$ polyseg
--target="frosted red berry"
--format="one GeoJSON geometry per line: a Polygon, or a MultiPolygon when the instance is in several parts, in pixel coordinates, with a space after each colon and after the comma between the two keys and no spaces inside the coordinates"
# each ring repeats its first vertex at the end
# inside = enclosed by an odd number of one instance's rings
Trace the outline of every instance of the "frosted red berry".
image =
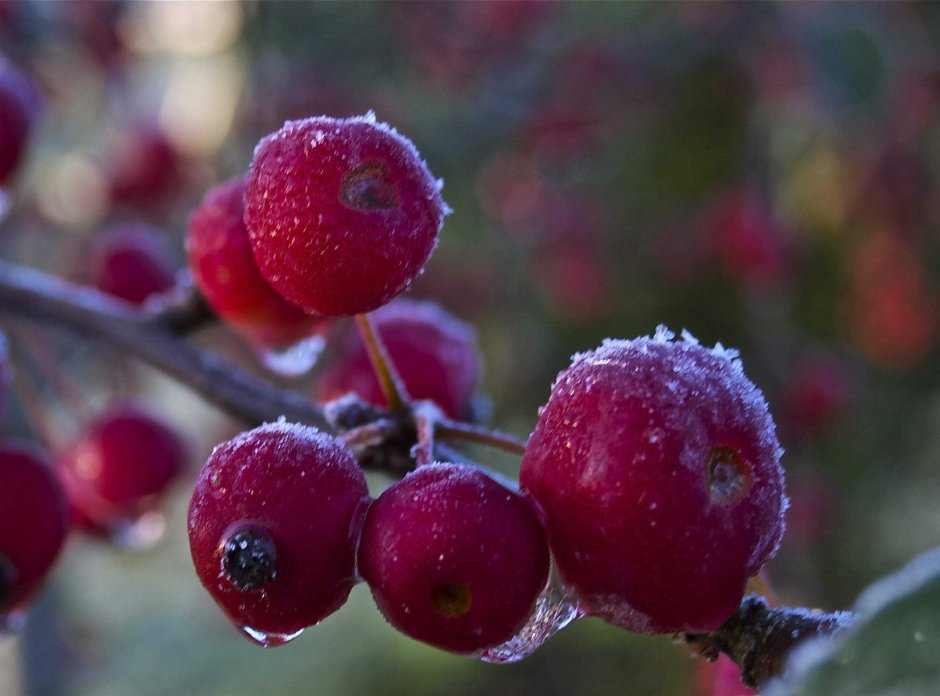
{"type": "MultiPolygon", "coordinates": [[[[401,299],[381,308],[372,315],[375,326],[411,398],[432,400],[451,418],[466,418],[471,409],[471,400],[480,377],[481,363],[474,329],[432,302],[418,302],[401,299]]],[[[332,400],[352,391],[366,401],[379,407],[386,407],[387,403],[358,332],[352,332],[337,359],[322,375],[317,387],[317,397],[323,401],[332,400]]]]}
{"type": "Polygon", "coordinates": [[[374,310],[403,292],[420,272],[436,243],[447,209],[440,195],[440,184],[432,176],[411,142],[386,124],[378,123],[371,114],[364,117],[337,119],[323,116],[287,122],[282,129],[264,138],[256,148],[245,188],[245,219],[254,255],[262,276],[286,299],[311,313],[327,316],[349,315],[374,310]]]}
{"type": "Polygon", "coordinates": [[[143,515],[156,509],[168,487],[184,470],[186,463],[185,446],[176,431],[140,404],[128,401],[116,404],[93,421],[58,460],[58,473],[68,496],[73,522],[77,528],[94,535],[112,537],[120,534],[143,515]]]}
{"type": "Polygon", "coordinates": [[[56,479],[44,457],[37,452],[9,444],[0,445],[0,627],[14,627],[15,621],[11,615],[20,610],[35,592],[60,551],[67,533],[68,521],[65,499],[56,479]]]}
{"type": "Polygon", "coordinates": [[[384,491],[368,510],[359,551],[360,574],[370,586],[378,607],[391,625],[413,638],[456,653],[472,653],[508,640],[525,622],[548,578],[549,554],[545,529],[530,500],[505,488],[472,466],[438,463],[421,467],[384,491]]]}
{"type": "Polygon", "coordinates": [[[553,553],[564,581],[573,587],[586,611],[624,628],[645,633],[674,632],[708,632],[724,621],[737,607],[748,579],[773,555],[783,534],[786,503],[776,430],[762,393],[745,375],[735,352],[720,348],[708,350],[688,335],[678,342],[663,328],[654,337],[605,342],[599,349],[576,356],[571,366],[559,375],[526,448],[521,467],[520,483],[545,510],[553,553]]]}
{"type": "Polygon", "coordinates": [[[0,56],[0,185],[5,183],[21,160],[31,131],[39,111],[38,93],[27,77],[0,56]]]}
{"type": "Polygon", "coordinates": [[[193,562],[201,582],[232,621],[265,645],[277,644],[310,625],[317,623],[343,605],[355,581],[355,552],[362,511],[368,495],[364,475],[347,447],[336,439],[309,426],[280,422],[260,426],[216,447],[200,473],[189,508],[189,537],[193,562]]]}
{"type": "Polygon", "coordinates": [[[92,271],[95,284],[101,291],[135,304],[141,304],[149,297],[169,290],[175,283],[175,269],[168,249],[157,231],[143,225],[127,225],[110,230],[96,247],[92,261],[92,271]]]}
{"type": "Polygon", "coordinates": [[[212,308],[230,325],[248,338],[266,346],[290,345],[325,328],[326,320],[309,315],[283,298],[261,277],[254,259],[243,220],[244,208],[243,203],[244,179],[238,178],[217,186],[208,192],[190,216],[187,230],[186,245],[190,268],[198,288],[212,308]]]}

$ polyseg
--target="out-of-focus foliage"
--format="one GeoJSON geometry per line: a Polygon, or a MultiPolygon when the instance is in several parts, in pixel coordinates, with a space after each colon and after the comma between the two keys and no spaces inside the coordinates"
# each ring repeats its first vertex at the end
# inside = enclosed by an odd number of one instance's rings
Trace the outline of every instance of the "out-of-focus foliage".
{"type": "MultiPolygon", "coordinates": [[[[256,140],[288,120],[314,114],[351,115],[373,110],[416,142],[452,208],[435,255],[409,295],[435,299],[480,331],[493,424],[525,436],[569,354],[597,346],[604,337],[649,334],[659,323],[740,349],[748,375],[767,392],[787,455],[790,531],[768,573],[787,603],[843,608],[872,580],[940,541],[940,235],[940,5],[909,3],[556,3],[552,2],[344,3],[109,3],[86,0],[66,3],[0,2],[0,51],[40,82],[46,114],[9,196],[12,208],[0,227],[0,256],[86,280],[90,251],[108,224],[139,221],[161,229],[183,266],[182,235],[188,213],[208,187],[245,171],[256,140]]],[[[519,665],[496,667],[438,652],[400,637],[382,621],[362,585],[343,610],[287,647],[261,652],[236,635],[199,585],[187,554],[184,512],[194,472],[175,497],[165,542],[151,554],[130,557],[84,540],[74,540],[21,642],[22,681],[36,693],[87,694],[396,693],[419,694],[686,694],[693,688],[692,663],[669,640],[633,636],[592,619],[577,622],[519,665]]],[[[135,390],[163,403],[204,460],[213,445],[239,429],[179,389],[136,367],[115,370],[107,355],[69,343],[67,367],[92,395],[135,390]]],[[[239,339],[214,329],[196,339],[260,371],[239,339]]],[[[7,430],[28,434],[25,415],[13,408],[7,430]]],[[[515,462],[502,458],[492,464],[514,474],[515,462]]]]}
{"type": "Polygon", "coordinates": [[[937,693],[940,688],[940,664],[936,658],[940,649],[940,551],[934,550],[917,558],[900,571],[882,579],[866,590],[855,607],[861,617],[852,628],[832,641],[818,641],[804,645],[792,657],[790,674],[768,690],[769,696],[884,696],[937,693]]]}

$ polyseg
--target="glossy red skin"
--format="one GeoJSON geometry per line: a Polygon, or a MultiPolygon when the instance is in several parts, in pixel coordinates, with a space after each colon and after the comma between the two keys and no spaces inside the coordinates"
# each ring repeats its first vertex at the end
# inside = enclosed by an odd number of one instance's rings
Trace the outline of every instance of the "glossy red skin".
{"type": "Polygon", "coordinates": [[[50,467],[42,455],[27,448],[6,444],[0,447],[0,538],[0,552],[15,568],[16,576],[12,593],[0,605],[0,616],[19,607],[29,599],[37,589],[57,556],[64,542],[68,527],[68,517],[65,497],[50,467]]]}
{"type": "Polygon", "coordinates": [[[198,288],[212,308],[231,326],[251,340],[266,346],[283,346],[293,344],[326,328],[327,320],[311,316],[279,295],[260,275],[252,253],[243,219],[244,209],[243,203],[244,179],[238,178],[219,185],[208,191],[189,219],[186,242],[189,265],[198,288]]]}
{"type": "MultiPolygon", "coordinates": [[[[467,417],[471,404],[471,400],[481,372],[480,357],[473,328],[433,303],[398,300],[376,311],[372,316],[376,327],[412,399],[434,401],[446,415],[458,419],[467,417]]],[[[352,332],[337,361],[322,375],[317,388],[317,399],[328,401],[353,391],[362,399],[381,408],[387,407],[387,402],[382,392],[358,332],[352,332]]]]}
{"type": "Polygon", "coordinates": [[[144,225],[130,225],[112,230],[96,248],[93,261],[95,285],[103,292],[135,304],[142,304],[149,296],[169,290],[175,283],[175,270],[168,250],[157,232],[144,225]]]}
{"type": "Polygon", "coordinates": [[[421,467],[384,491],[367,512],[359,553],[360,574],[370,586],[379,609],[392,626],[413,638],[456,653],[472,653],[510,639],[526,621],[548,577],[549,555],[545,529],[530,500],[505,488],[474,467],[447,463],[437,463],[421,467]],[[443,584],[467,585],[471,594],[469,609],[461,616],[447,616],[438,611],[432,598],[433,588],[443,584]]]}
{"type": "Polygon", "coordinates": [[[411,143],[389,127],[368,116],[346,119],[319,117],[287,122],[282,129],[264,138],[256,148],[245,188],[245,221],[260,273],[285,299],[311,313],[327,316],[350,315],[374,310],[403,292],[419,273],[434,248],[447,210],[435,181],[411,143]],[[361,201],[354,205],[343,198],[349,174],[374,165],[384,170],[375,206],[361,201]]]}
{"type": "Polygon", "coordinates": [[[355,549],[362,503],[368,496],[364,475],[349,450],[340,441],[313,428],[289,423],[270,423],[247,432],[217,446],[200,473],[189,508],[189,537],[193,561],[200,581],[234,623],[267,633],[292,634],[323,619],[343,605],[355,581],[355,549]],[[235,588],[222,569],[222,549],[229,535],[247,523],[268,533],[276,546],[276,580],[257,590],[241,591],[235,588]]]}
{"type": "Polygon", "coordinates": [[[528,444],[521,464],[520,483],[545,510],[553,553],[563,579],[573,586],[586,610],[618,626],[641,633],[708,632],[723,622],[739,604],[747,581],[776,550],[784,529],[782,514],[786,507],[779,457],[781,452],[763,394],[744,376],[740,364],[690,341],[668,342],[661,336],[606,343],[595,351],[577,356],[571,367],[559,375],[528,444]],[[738,496],[712,496],[707,469],[713,447],[731,448],[749,472],[738,496]]]}
{"type": "Polygon", "coordinates": [[[116,525],[135,520],[142,514],[154,509],[170,484],[183,472],[186,462],[186,451],[183,443],[175,431],[139,405],[126,402],[115,405],[91,424],[77,441],[68,448],[58,462],[59,477],[67,493],[74,522],[78,528],[96,535],[106,535],[107,531],[116,525]]]}
{"type": "Polygon", "coordinates": [[[0,57],[0,186],[6,182],[21,159],[33,124],[38,115],[38,97],[28,78],[0,57]]]}

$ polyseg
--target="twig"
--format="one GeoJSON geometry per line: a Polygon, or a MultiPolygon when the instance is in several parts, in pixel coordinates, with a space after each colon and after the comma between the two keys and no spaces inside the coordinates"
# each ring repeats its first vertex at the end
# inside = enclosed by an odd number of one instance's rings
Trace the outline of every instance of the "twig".
{"type": "Polygon", "coordinates": [[[0,312],[63,328],[106,341],[124,353],[146,362],[186,385],[231,415],[249,424],[257,424],[283,416],[291,421],[309,424],[325,430],[332,430],[317,405],[295,393],[280,389],[243,371],[210,351],[196,348],[177,335],[173,329],[132,306],[90,288],[78,286],[51,275],[0,260],[0,312]]]}
{"type": "Polygon", "coordinates": [[[737,611],[722,626],[708,634],[683,634],[676,637],[691,647],[696,655],[715,661],[721,652],[727,655],[740,667],[742,683],[758,690],[768,679],[782,674],[786,658],[796,644],[813,637],[832,635],[850,624],[854,617],[850,612],[816,613],[800,608],[781,607],[772,609],[764,597],[757,595],[746,596],[737,611]]]}

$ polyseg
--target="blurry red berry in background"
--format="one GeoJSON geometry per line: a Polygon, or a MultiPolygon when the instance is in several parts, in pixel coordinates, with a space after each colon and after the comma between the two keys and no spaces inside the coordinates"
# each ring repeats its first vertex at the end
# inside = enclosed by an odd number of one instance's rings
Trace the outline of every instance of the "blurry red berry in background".
{"type": "MultiPolygon", "coordinates": [[[[474,329],[432,302],[418,302],[400,299],[376,311],[372,316],[377,330],[411,398],[432,400],[449,416],[457,419],[466,417],[471,408],[471,400],[481,374],[481,360],[474,329]]],[[[350,392],[379,407],[387,405],[359,334],[353,331],[348,337],[336,361],[322,374],[316,390],[317,398],[322,401],[332,400],[350,392]]]]}
{"type": "Polygon", "coordinates": [[[740,669],[728,656],[722,653],[715,662],[709,662],[702,659],[696,661],[696,696],[753,696],[757,693],[743,684],[740,677],[740,669]]]}
{"type": "Polygon", "coordinates": [[[155,511],[170,484],[182,473],[186,465],[186,453],[184,443],[174,429],[136,402],[124,401],[113,405],[91,423],[77,439],[58,459],[58,472],[68,497],[74,523],[81,530],[97,536],[114,537],[146,513],[155,511]]]}
{"type": "Polygon", "coordinates": [[[129,206],[149,207],[162,202],[176,191],[181,181],[181,167],[180,156],[163,131],[152,125],[141,124],[128,129],[119,134],[108,153],[105,164],[112,202],[129,206]]]}
{"type": "Polygon", "coordinates": [[[158,231],[141,224],[131,224],[111,228],[95,247],[92,260],[92,272],[94,284],[101,291],[135,304],[142,304],[149,296],[169,290],[175,283],[175,270],[168,247],[158,231]]]}
{"type": "Polygon", "coordinates": [[[787,534],[782,544],[782,551],[802,553],[815,548],[825,539],[841,516],[840,499],[835,487],[813,468],[803,468],[788,476],[788,489],[790,496],[790,506],[787,511],[787,534]]]}
{"type": "Polygon", "coordinates": [[[534,261],[535,271],[535,283],[553,315],[564,321],[575,324],[586,324],[603,318],[613,309],[616,296],[613,275],[607,263],[607,258],[600,253],[587,248],[570,248],[560,247],[538,255],[534,261]]]}
{"type": "Polygon", "coordinates": [[[69,526],[65,498],[50,466],[44,456],[35,451],[10,444],[5,444],[0,447],[0,629],[18,627],[17,613],[35,592],[62,547],[69,526]]]}
{"type": "Polygon", "coordinates": [[[817,350],[808,352],[798,361],[787,378],[783,388],[783,412],[789,423],[802,433],[813,435],[822,435],[842,416],[852,397],[851,376],[845,364],[832,353],[817,350]]]}
{"type": "Polygon", "coordinates": [[[21,161],[30,132],[39,115],[40,109],[39,93],[28,77],[0,56],[0,186],[7,182],[16,166],[21,161]]]}
{"type": "Polygon", "coordinates": [[[850,286],[843,304],[849,336],[867,358],[880,366],[892,369],[906,369],[914,366],[925,358],[936,342],[938,311],[937,293],[917,256],[916,250],[899,236],[888,232],[878,232],[867,237],[856,250],[850,261],[850,286]]]}
{"type": "Polygon", "coordinates": [[[754,194],[745,190],[737,190],[721,195],[708,206],[697,224],[702,241],[709,253],[731,279],[743,286],[766,288],[775,286],[785,279],[789,272],[789,252],[783,231],[772,218],[764,203],[754,194]]]}
{"type": "Polygon", "coordinates": [[[104,0],[72,0],[60,4],[59,8],[64,16],[64,21],[72,26],[71,30],[84,48],[101,66],[107,69],[117,69],[129,56],[119,30],[119,25],[127,3],[104,0]]]}
{"type": "Polygon", "coordinates": [[[211,307],[229,324],[247,338],[265,346],[285,346],[324,330],[329,320],[309,315],[283,298],[261,276],[254,259],[243,219],[244,178],[238,178],[211,188],[190,216],[187,229],[186,246],[190,267],[196,284],[211,307]]]}

